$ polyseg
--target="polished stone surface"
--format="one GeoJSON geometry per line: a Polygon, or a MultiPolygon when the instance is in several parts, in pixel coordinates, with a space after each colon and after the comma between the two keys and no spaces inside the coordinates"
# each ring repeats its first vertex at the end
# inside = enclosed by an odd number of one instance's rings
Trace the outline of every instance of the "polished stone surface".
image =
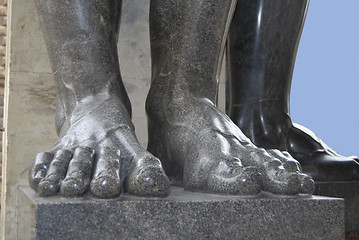
{"type": "Polygon", "coordinates": [[[244,195],[252,195],[257,193],[261,190],[283,194],[294,194],[300,192],[311,193],[314,187],[311,178],[301,173],[297,161],[287,154],[274,150],[265,151],[253,145],[235,124],[223,113],[216,107],[218,76],[230,18],[235,6],[235,1],[228,0],[224,1],[220,0],[211,1],[205,0],[190,1],[186,0],[178,2],[157,0],[152,0],[150,8],[150,27],[152,70],[152,81],[146,104],[148,119],[149,137],[148,150],[162,161],[165,171],[174,183],[183,185],[186,190],[244,195]]]}
{"type": "Polygon", "coordinates": [[[355,156],[347,157],[339,155],[308,129],[292,123],[289,110],[290,102],[290,90],[294,65],[301,32],[303,27],[309,0],[239,0],[237,6],[228,36],[227,50],[229,62],[229,106],[228,113],[231,118],[254,144],[265,149],[277,149],[288,152],[303,166],[303,172],[308,174],[318,181],[359,181],[359,158],[355,156]]]}
{"type": "Polygon", "coordinates": [[[135,134],[134,126],[131,120],[131,104],[123,84],[118,61],[117,46],[121,9],[121,1],[111,0],[103,1],[91,0],[87,1],[71,2],[46,1],[38,0],[37,4],[39,14],[42,20],[43,30],[54,74],[57,95],[56,124],[59,139],[52,149],[40,153],[35,157],[34,164],[30,169],[29,180],[31,186],[42,196],[48,196],[55,195],[60,193],[65,196],[78,196],[90,189],[93,195],[102,198],[110,198],[120,194],[124,184],[128,193],[142,196],[160,196],[164,197],[168,195],[170,183],[162,168],[160,161],[141,146],[135,134]]]}
{"type": "Polygon", "coordinates": [[[42,198],[35,195],[34,191],[27,186],[20,189],[19,198],[23,206],[31,214],[19,216],[22,225],[18,232],[23,239],[30,239],[31,235],[39,240],[46,239],[163,239],[285,239],[344,239],[344,205],[341,199],[303,196],[295,197],[269,197],[267,193],[254,198],[186,192],[181,188],[173,187],[170,195],[167,199],[155,198],[140,198],[126,195],[110,200],[103,200],[95,199],[88,195],[78,198],[62,198],[56,197],[42,198]]]}
{"type": "MultiPolygon", "coordinates": [[[[8,103],[4,127],[6,123],[6,130],[3,142],[6,143],[3,148],[4,153],[3,160],[3,183],[2,196],[4,200],[1,204],[2,216],[2,239],[16,239],[12,236],[17,232],[17,224],[16,217],[18,209],[16,203],[18,185],[28,185],[28,169],[37,153],[52,148],[57,139],[54,120],[56,104],[54,80],[47,51],[36,8],[35,0],[7,0],[9,12],[7,17],[9,34],[7,46],[8,52],[6,57],[9,64],[6,68],[9,74],[6,84],[7,97],[5,102],[8,103]]],[[[144,103],[150,83],[150,60],[148,18],[149,1],[145,0],[134,1],[130,0],[123,0],[123,13],[121,17],[121,32],[119,38],[119,55],[122,60],[120,64],[123,81],[132,103],[132,121],[136,128],[136,134],[142,146],[147,146],[147,121],[144,108],[144,103]]]]}
{"type": "Polygon", "coordinates": [[[172,180],[190,190],[240,195],[254,195],[262,190],[280,194],[312,193],[314,186],[312,179],[301,173],[298,163],[290,155],[274,150],[265,151],[253,145],[224,113],[219,111],[215,104],[218,93],[218,78],[227,32],[236,1],[232,0],[211,2],[206,0],[186,1],[176,3],[159,0],[150,1],[150,25],[152,56],[152,82],[146,104],[149,121],[149,141],[148,148],[151,153],[145,151],[137,139],[131,117],[131,105],[120,74],[116,44],[119,28],[121,2],[113,0],[100,1],[94,0],[75,2],[64,2],[38,0],[38,8],[43,24],[43,30],[55,78],[57,96],[56,125],[60,138],[53,148],[36,156],[29,175],[30,186],[42,196],[60,195],[67,196],[80,196],[89,189],[93,195],[102,198],[110,198],[120,195],[123,184],[128,193],[140,196],[168,196],[169,181],[162,168],[160,158],[172,180]]]}
{"type": "Polygon", "coordinates": [[[346,232],[359,231],[359,182],[316,182],[316,185],[314,194],[318,195],[325,196],[340,198],[344,198],[345,202],[345,228],[346,232]]]}

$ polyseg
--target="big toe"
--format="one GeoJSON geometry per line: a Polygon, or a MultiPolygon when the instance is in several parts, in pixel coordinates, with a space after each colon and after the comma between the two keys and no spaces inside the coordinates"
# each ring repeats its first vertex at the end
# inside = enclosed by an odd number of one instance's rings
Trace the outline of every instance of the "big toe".
{"type": "Polygon", "coordinates": [[[276,194],[280,194],[291,195],[297,194],[301,192],[302,180],[302,178],[301,173],[295,172],[290,172],[286,170],[279,167],[275,167],[277,168],[265,168],[264,172],[265,171],[262,184],[263,186],[263,190],[276,194]]]}
{"type": "Polygon", "coordinates": [[[130,173],[126,180],[125,185],[127,193],[133,194],[139,196],[164,197],[168,196],[170,191],[170,182],[164,171],[160,162],[158,159],[150,155],[146,156],[146,155],[137,160],[133,160],[133,165],[130,169],[130,173]]]}

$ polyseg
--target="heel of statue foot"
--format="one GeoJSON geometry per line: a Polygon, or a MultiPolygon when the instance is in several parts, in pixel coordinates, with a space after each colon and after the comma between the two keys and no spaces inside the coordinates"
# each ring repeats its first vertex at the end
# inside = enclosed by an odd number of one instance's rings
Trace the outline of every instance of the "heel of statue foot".
{"type": "Polygon", "coordinates": [[[170,182],[163,169],[160,161],[155,157],[149,153],[145,153],[138,157],[134,157],[131,164],[130,171],[128,176],[125,180],[125,190],[130,194],[147,197],[167,197],[170,192],[170,182]]]}

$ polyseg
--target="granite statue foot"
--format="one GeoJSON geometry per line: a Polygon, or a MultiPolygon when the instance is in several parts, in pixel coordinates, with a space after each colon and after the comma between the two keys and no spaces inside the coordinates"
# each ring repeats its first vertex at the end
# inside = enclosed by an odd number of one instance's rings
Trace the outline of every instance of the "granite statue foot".
{"type": "Polygon", "coordinates": [[[186,190],[241,195],[254,195],[262,190],[277,194],[287,194],[310,193],[314,190],[314,181],[308,176],[301,173],[299,163],[288,154],[275,150],[266,151],[253,145],[250,141],[230,119],[216,108],[209,99],[199,99],[191,97],[165,101],[155,93],[155,89],[151,88],[150,94],[147,100],[147,110],[149,118],[149,141],[148,150],[161,159],[166,172],[174,183],[182,184],[186,190]],[[164,101],[167,105],[159,110],[159,106],[164,106],[159,101],[164,101]]]}
{"type": "Polygon", "coordinates": [[[267,191],[278,194],[295,194],[303,192],[312,193],[314,186],[311,178],[301,173],[296,161],[277,151],[268,152],[253,145],[250,141],[230,119],[227,115],[218,110],[215,104],[217,99],[219,68],[223,54],[228,30],[231,17],[236,5],[236,1],[228,0],[215,0],[211,1],[203,0],[185,0],[177,2],[158,0],[152,0],[150,7],[150,22],[152,69],[152,78],[150,91],[146,103],[146,108],[148,119],[149,137],[148,150],[161,160],[165,170],[173,183],[182,185],[186,190],[226,194],[253,195],[261,191],[267,191]]]}
{"type": "Polygon", "coordinates": [[[117,45],[121,7],[121,1],[113,0],[106,0],[102,1],[94,0],[61,2],[54,0],[37,0],[38,11],[42,21],[42,25],[54,74],[57,97],[56,125],[60,138],[58,142],[52,150],[37,155],[34,165],[30,171],[30,185],[42,196],[56,195],[60,193],[65,196],[79,196],[90,190],[93,195],[102,198],[110,198],[120,194],[125,180],[128,193],[132,194],[163,197],[169,194],[169,181],[163,170],[160,161],[141,147],[135,135],[134,127],[131,121],[131,104],[122,81],[118,62],[117,45]]]}
{"type": "Polygon", "coordinates": [[[39,153],[30,172],[30,185],[42,196],[48,196],[60,193],[65,196],[80,196],[90,189],[95,196],[102,198],[109,198],[121,194],[124,177],[130,179],[127,184],[127,191],[131,194],[162,197],[169,194],[169,181],[162,168],[159,160],[143,149],[138,142],[134,134],[134,129],[127,111],[119,99],[115,97],[99,96],[76,106],[72,114],[63,125],[59,141],[53,149],[47,152],[39,153]],[[135,166],[131,167],[125,165],[135,166]]]}

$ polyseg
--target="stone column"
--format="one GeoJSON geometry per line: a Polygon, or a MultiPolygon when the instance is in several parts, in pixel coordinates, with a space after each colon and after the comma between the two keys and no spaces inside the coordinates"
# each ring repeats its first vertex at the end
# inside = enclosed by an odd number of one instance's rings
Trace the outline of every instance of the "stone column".
{"type": "MultiPolygon", "coordinates": [[[[7,13],[7,0],[1,0],[0,3],[0,130],[3,130],[2,126],[3,126],[4,96],[4,92],[5,72],[5,66],[6,44],[6,39],[7,13]]],[[[0,145],[0,166],[2,166],[2,142],[0,145]]],[[[1,185],[2,177],[2,173],[0,173],[0,183],[1,185]]],[[[2,141],[2,135],[1,133],[0,138],[2,141]]],[[[0,190],[0,195],[1,193],[1,188],[0,190]]]]}

